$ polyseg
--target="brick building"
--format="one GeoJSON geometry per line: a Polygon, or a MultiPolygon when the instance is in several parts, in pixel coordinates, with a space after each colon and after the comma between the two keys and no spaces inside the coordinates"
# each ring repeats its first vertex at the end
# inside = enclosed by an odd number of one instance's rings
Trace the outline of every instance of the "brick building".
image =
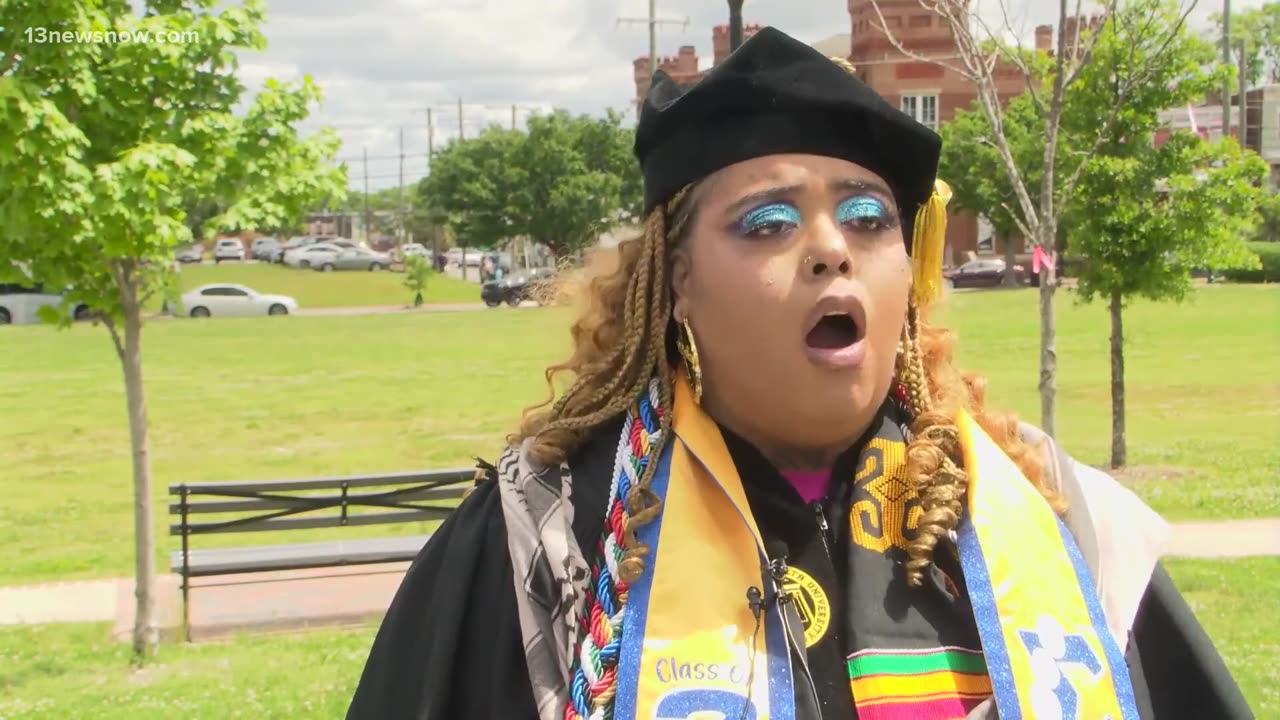
{"type": "MultiPolygon", "coordinates": [[[[700,58],[694,45],[684,45],[679,48],[676,56],[658,56],[656,65],[680,85],[689,85],[700,79],[706,72],[706,68],[700,69],[700,58]]],[[[635,102],[638,107],[650,88],[650,60],[648,55],[634,59],[634,81],[636,89],[635,102]]],[[[713,56],[712,65],[719,64],[729,53],[729,25],[718,25],[713,28],[712,37],[713,56]]],[[[762,27],[758,24],[744,25],[744,40],[752,36],[762,27]]]]}
{"type": "MultiPolygon", "coordinates": [[[[879,17],[870,0],[846,0],[850,21],[850,34],[833,36],[812,45],[829,55],[843,55],[854,65],[860,78],[891,102],[923,124],[935,129],[952,118],[957,110],[969,107],[976,98],[976,88],[958,73],[934,63],[916,59],[901,52],[879,27],[879,17]]],[[[918,0],[878,0],[886,29],[903,47],[915,55],[936,60],[956,60],[955,42],[943,19],[921,7],[918,0]]],[[[1006,239],[996,237],[989,224],[968,213],[956,212],[949,217],[946,260],[957,265],[972,253],[978,255],[1003,255],[1006,239]]],[[[703,74],[695,46],[683,46],[677,56],[660,58],[658,66],[682,84],[696,82],[703,74]]],[[[994,74],[1001,100],[1008,100],[1025,90],[1025,79],[1015,67],[998,67],[994,74]]],[[[641,57],[634,62],[637,104],[649,88],[648,57],[641,57]]],[[[728,26],[720,25],[713,28],[713,65],[728,55],[728,26]]],[[[1035,46],[1041,50],[1051,50],[1055,40],[1052,26],[1039,26],[1035,32],[1035,46]]],[[[1013,238],[1015,254],[1023,254],[1025,247],[1021,238],[1013,238]]],[[[747,24],[743,37],[749,37],[761,27],[747,24]]],[[[1075,22],[1066,27],[1069,35],[1075,32],[1075,22]]]]}

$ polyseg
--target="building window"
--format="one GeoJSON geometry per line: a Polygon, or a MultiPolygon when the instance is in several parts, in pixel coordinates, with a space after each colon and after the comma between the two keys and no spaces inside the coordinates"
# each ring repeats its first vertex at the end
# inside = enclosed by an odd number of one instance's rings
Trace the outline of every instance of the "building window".
{"type": "Polygon", "coordinates": [[[979,215],[977,225],[976,252],[981,255],[995,254],[995,234],[993,226],[986,217],[979,215]]]}
{"type": "Polygon", "coordinates": [[[925,28],[931,26],[931,17],[927,15],[920,15],[918,16],[912,16],[909,20],[909,27],[914,28],[925,28]]]}
{"type": "Polygon", "coordinates": [[[923,125],[936,130],[938,126],[938,97],[935,93],[928,95],[903,95],[901,99],[901,110],[923,125]]]}

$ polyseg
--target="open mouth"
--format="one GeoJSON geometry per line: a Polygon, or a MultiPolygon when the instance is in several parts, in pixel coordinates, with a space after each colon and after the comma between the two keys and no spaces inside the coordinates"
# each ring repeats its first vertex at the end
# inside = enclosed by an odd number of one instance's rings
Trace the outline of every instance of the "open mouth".
{"type": "Polygon", "coordinates": [[[852,346],[859,338],[859,328],[854,318],[846,313],[829,313],[821,318],[806,336],[806,344],[812,348],[826,350],[835,350],[852,346]]]}

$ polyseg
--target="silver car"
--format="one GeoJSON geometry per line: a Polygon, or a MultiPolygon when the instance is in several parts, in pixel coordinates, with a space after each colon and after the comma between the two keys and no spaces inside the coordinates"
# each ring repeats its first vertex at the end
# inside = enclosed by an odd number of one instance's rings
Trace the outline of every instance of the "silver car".
{"type": "Polygon", "coordinates": [[[312,259],[311,266],[318,270],[327,272],[337,270],[357,270],[380,271],[390,267],[392,260],[388,254],[378,252],[362,247],[344,248],[334,253],[324,253],[323,257],[316,257],[312,259]]]}

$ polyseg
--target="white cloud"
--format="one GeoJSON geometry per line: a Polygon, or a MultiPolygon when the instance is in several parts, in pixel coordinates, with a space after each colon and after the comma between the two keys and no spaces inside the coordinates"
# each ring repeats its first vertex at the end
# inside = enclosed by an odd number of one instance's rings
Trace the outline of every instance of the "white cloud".
{"type": "MultiPolygon", "coordinates": [[[[619,17],[645,17],[648,3],[640,0],[363,0],[268,0],[267,51],[242,57],[241,78],[252,91],[267,78],[296,79],[308,74],[323,88],[326,100],[304,127],[334,126],[344,141],[341,157],[355,160],[350,173],[353,188],[363,187],[361,151],[369,152],[370,188],[394,186],[399,176],[399,133],[403,127],[406,183],[425,175],[428,106],[432,108],[438,144],[458,135],[458,97],[463,99],[463,131],[471,135],[490,123],[511,124],[511,105],[516,105],[518,125],[533,109],[559,107],[575,112],[600,113],[609,108],[628,110],[634,90],[631,62],[648,53],[648,34],[645,25],[618,23],[619,17]]],[[[794,3],[789,0],[747,0],[746,21],[774,25],[806,41],[848,31],[848,16],[842,2],[794,3]]],[[[687,26],[661,25],[658,29],[659,54],[674,54],[680,45],[694,45],[707,65],[712,54],[712,26],[727,22],[728,8],[722,0],[686,7],[672,1],[658,3],[659,18],[688,20],[687,26]]]]}

